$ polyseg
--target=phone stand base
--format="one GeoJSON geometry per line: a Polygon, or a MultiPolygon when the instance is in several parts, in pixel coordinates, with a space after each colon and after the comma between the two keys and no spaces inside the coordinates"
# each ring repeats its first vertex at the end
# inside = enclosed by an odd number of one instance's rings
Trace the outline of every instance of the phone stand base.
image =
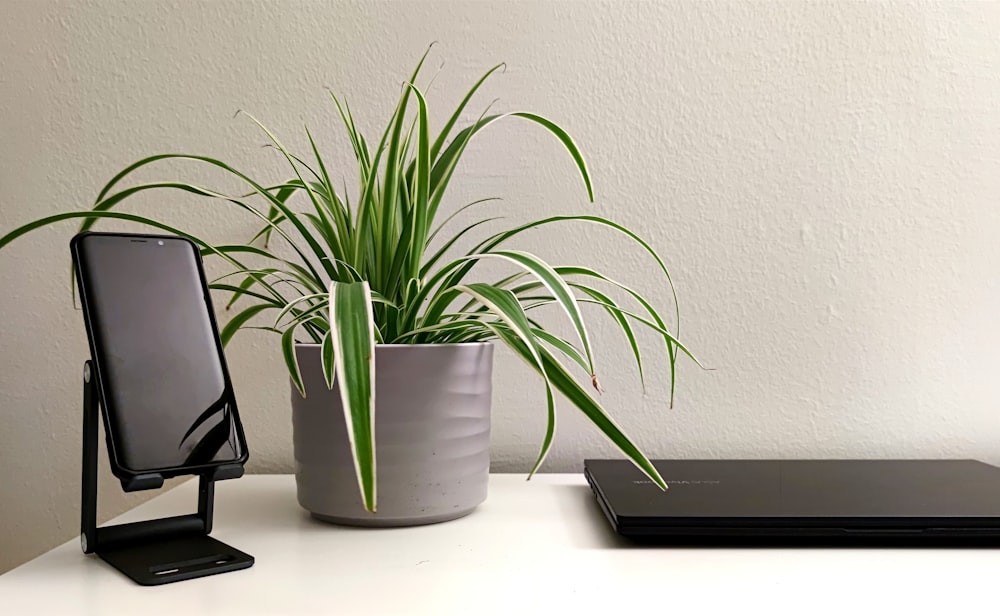
{"type": "MultiPolygon", "coordinates": [[[[242,477],[242,464],[222,464],[199,473],[198,507],[196,513],[103,527],[97,527],[97,471],[98,427],[100,419],[98,387],[89,359],[84,368],[81,530],[81,547],[85,554],[95,554],[141,586],[153,586],[249,568],[255,563],[253,557],[209,536],[213,522],[215,481],[242,477]]],[[[126,491],[160,488],[163,484],[163,475],[149,474],[121,484],[126,491]]]]}
{"type": "Polygon", "coordinates": [[[254,558],[210,536],[202,534],[194,534],[186,536],[176,536],[135,545],[108,549],[98,548],[97,555],[136,583],[145,586],[158,585],[249,568],[254,564],[254,558]]]}

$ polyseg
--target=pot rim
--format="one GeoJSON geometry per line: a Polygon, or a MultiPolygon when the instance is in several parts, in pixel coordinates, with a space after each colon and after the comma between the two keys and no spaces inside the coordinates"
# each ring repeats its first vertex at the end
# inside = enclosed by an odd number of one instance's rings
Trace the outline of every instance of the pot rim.
{"type": "MultiPolygon", "coordinates": [[[[462,347],[493,346],[492,341],[485,341],[481,342],[442,343],[422,343],[416,344],[394,343],[387,344],[381,343],[376,343],[376,348],[431,348],[454,347],[462,347]]],[[[296,342],[294,347],[321,347],[321,343],[307,342],[296,342]]]]}

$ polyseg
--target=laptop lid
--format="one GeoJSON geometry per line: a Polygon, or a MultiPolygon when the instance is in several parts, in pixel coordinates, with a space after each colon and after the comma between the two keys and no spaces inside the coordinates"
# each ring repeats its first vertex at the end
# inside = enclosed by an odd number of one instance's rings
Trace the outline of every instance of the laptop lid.
{"type": "Polygon", "coordinates": [[[585,473],[606,516],[620,534],[635,537],[698,537],[893,536],[906,534],[936,536],[1000,536],[1000,468],[972,460],[658,460],[653,462],[670,488],[664,493],[627,460],[585,460],[585,473]]]}

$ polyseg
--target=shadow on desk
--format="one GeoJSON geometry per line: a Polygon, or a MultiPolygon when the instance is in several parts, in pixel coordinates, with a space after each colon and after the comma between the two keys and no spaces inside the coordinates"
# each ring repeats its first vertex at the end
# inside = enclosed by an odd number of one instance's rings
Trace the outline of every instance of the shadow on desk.
{"type": "Polygon", "coordinates": [[[912,537],[886,538],[858,537],[812,538],[795,537],[743,538],[725,538],[706,536],[683,538],[652,538],[637,540],[626,538],[615,532],[596,500],[590,487],[583,485],[561,485],[554,488],[574,545],[584,549],[654,549],[677,548],[720,549],[742,548],[747,549],[974,549],[1000,549],[1000,537],[991,538],[975,537],[948,538],[922,537],[917,540],[912,537]]]}

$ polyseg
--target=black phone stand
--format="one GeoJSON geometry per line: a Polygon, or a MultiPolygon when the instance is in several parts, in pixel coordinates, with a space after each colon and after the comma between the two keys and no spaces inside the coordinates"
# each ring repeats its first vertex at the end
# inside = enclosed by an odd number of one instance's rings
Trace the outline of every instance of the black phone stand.
{"type": "MultiPolygon", "coordinates": [[[[243,473],[242,464],[222,464],[199,475],[198,513],[97,528],[97,476],[99,407],[98,382],[90,359],[84,365],[81,542],[84,554],[94,553],[137,583],[146,586],[163,584],[248,568],[255,562],[253,557],[211,537],[215,481],[240,477],[243,473]]],[[[154,473],[138,476],[128,481],[122,480],[123,491],[129,491],[162,488],[164,476],[154,473]]]]}

